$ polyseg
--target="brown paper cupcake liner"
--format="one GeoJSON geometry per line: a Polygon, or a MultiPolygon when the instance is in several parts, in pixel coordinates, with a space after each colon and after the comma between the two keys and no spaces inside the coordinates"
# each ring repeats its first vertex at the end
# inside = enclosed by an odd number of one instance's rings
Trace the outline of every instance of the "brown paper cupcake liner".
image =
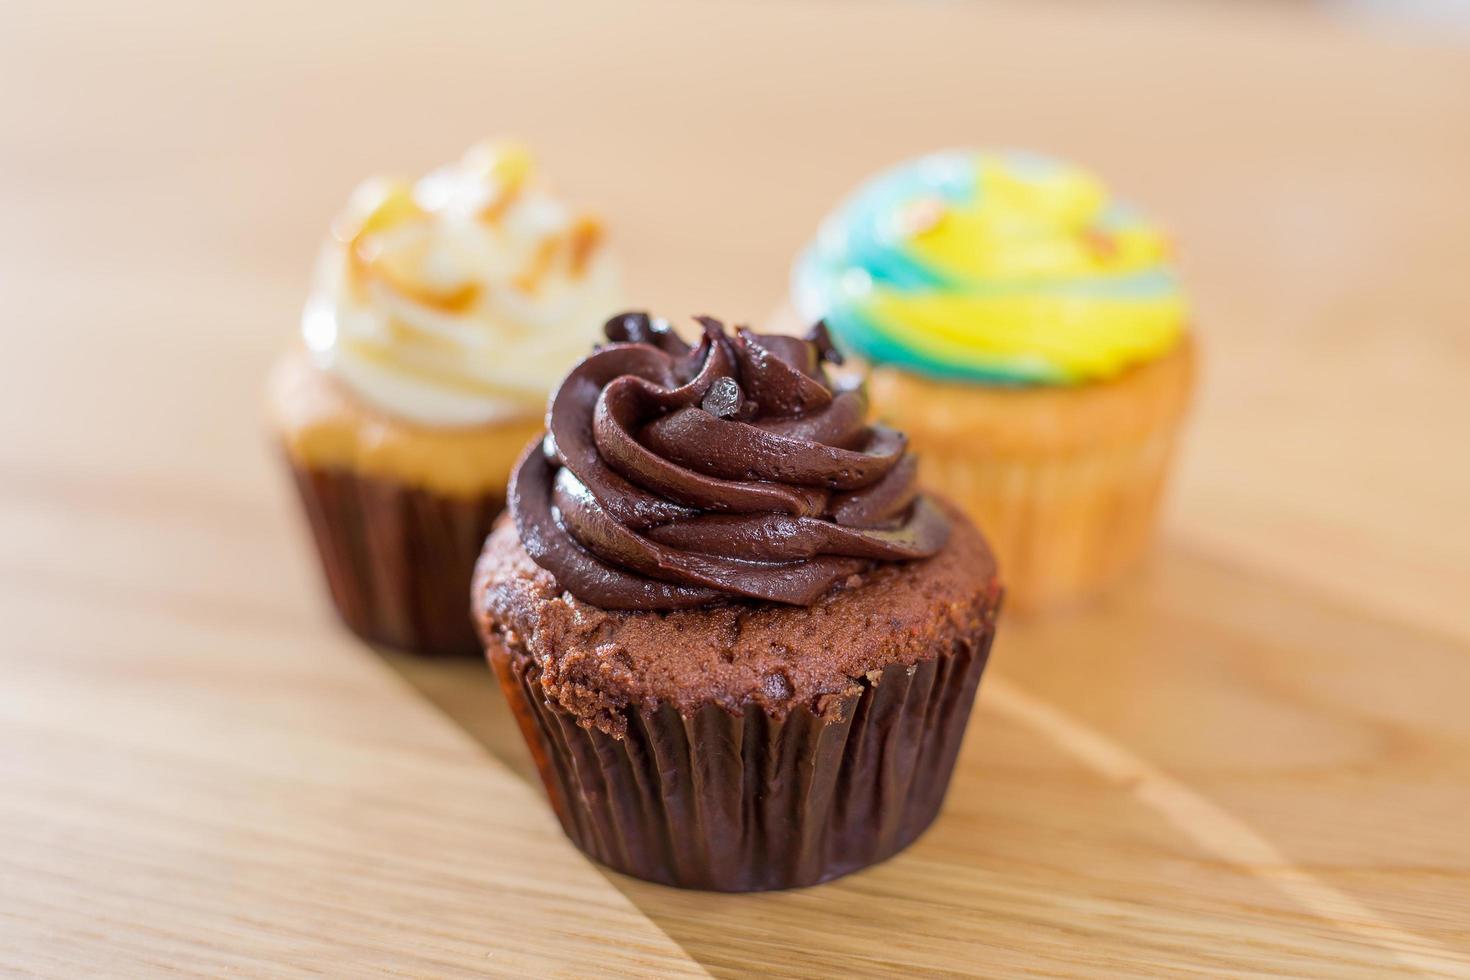
{"type": "Polygon", "coordinates": [[[670,885],[731,892],[790,888],[828,881],[890,857],[914,841],[936,818],[952,773],[994,632],[989,626],[931,659],[912,666],[894,665],[858,680],[859,693],[835,699],[819,713],[804,705],[778,719],[752,703],[738,716],[712,704],[687,717],[666,703],[650,709],[624,708],[628,733],[621,739],[579,725],[576,717],[543,696],[539,668],[522,649],[511,649],[503,636],[488,637],[488,655],[535,757],[554,810],[569,838],[588,855],[619,872],[670,885]]]}
{"type": "Polygon", "coordinates": [[[481,649],[470,618],[468,593],[476,558],[505,500],[500,492],[471,498],[450,497],[345,470],[308,468],[291,460],[291,466],[333,602],[346,625],[365,640],[419,653],[437,655],[477,655],[481,649]]]}

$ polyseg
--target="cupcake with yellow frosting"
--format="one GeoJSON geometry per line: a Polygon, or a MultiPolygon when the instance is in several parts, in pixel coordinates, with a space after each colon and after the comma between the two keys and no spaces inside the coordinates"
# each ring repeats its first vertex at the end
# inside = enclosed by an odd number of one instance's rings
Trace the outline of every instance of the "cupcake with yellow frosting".
{"type": "Polygon", "coordinates": [[[868,366],[870,394],[878,416],[909,435],[926,481],[962,504],[994,543],[1011,606],[1031,610],[1090,594],[1139,562],[1152,533],[1162,488],[1192,383],[1193,345],[1187,330],[1189,314],[1162,230],[1113,197],[1091,173],[1032,154],[954,150],[908,162],[867,182],[827,220],[794,271],[794,305],[807,320],[824,319],[835,342],[868,366]]]}
{"type": "Polygon", "coordinates": [[[568,368],[586,352],[606,318],[621,307],[618,278],[596,218],[571,208],[551,192],[524,149],[511,144],[484,144],[471,149],[462,160],[417,180],[373,179],[356,189],[323,249],[301,325],[301,340],[273,370],[268,396],[270,414],[298,486],[334,602],[346,623],[364,639],[425,653],[478,653],[466,603],[472,567],[494,519],[503,508],[506,480],[518,455],[542,431],[545,398],[568,368]]]}

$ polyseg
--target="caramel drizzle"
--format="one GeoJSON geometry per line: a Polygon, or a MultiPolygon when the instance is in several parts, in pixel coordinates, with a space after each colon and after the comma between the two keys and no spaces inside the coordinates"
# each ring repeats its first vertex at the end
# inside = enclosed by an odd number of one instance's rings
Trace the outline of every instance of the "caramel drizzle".
{"type": "MultiPolygon", "coordinates": [[[[367,282],[374,277],[403,297],[424,306],[450,314],[464,313],[479,301],[484,291],[480,283],[468,282],[447,290],[434,288],[421,282],[409,273],[395,268],[386,256],[368,254],[367,239],[378,229],[363,227],[346,242],[349,262],[349,279],[356,299],[366,301],[367,282]]],[[[565,247],[568,273],[573,279],[582,277],[605,235],[602,223],[594,217],[585,215],[578,218],[567,232],[548,236],[538,243],[527,265],[510,280],[511,287],[528,295],[536,295],[556,265],[557,259],[565,247]]],[[[498,177],[498,191],[494,199],[481,209],[478,218],[489,225],[497,225],[520,198],[528,182],[529,166],[505,167],[498,177]]]]}
{"type": "Polygon", "coordinates": [[[419,304],[445,313],[462,314],[477,303],[482,293],[480,284],[472,282],[464,283],[448,291],[435,289],[416,281],[399,278],[383,269],[377,269],[377,275],[393,290],[408,299],[419,304]]]}
{"type": "Polygon", "coordinates": [[[395,271],[379,258],[366,258],[357,246],[349,248],[349,272],[356,296],[361,302],[366,300],[366,285],[368,280],[375,278],[400,295],[423,306],[451,314],[464,313],[478,302],[483,290],[478,283],[468,282],[449,289],[437,289],[395,271]]]}
{"type": "Polygon", "coordinates": [[[535,294],[539,289],[545,277],[551,269],[554,260],[564,240],[563,235],[549,235],[539,243],[526,267],[511,280],[511,285],[516,289],[529,295],[535,294]]]}
{"type": "Polygon", "coordinates": [[[478,216],[481,221],[492,226],[499,222],[519,197],[526,184],[526,171],[508,173],[501,179],[496,197],[482,208],[478,216]]]}
{"type": "Polygon", "coordinates": [[[579,218],[569,235],[569,248],[570,252],[569,271],[574,278],[579,278],[584,275],[592,255],[604,239],[604,229],[600,221],[590,215],[579,218]]]}
{"type": "Polygon", "coordinates": [[[603,230],[599,220],[585,216],[580,218],[567,233],[549,236],[540,243],[526,267],[511,281],[514,288],[534,296],[556,264],[556,259],[565,249],[568,273],[574,279],[584,275],[591,257],[603,238],[603,230]]]}

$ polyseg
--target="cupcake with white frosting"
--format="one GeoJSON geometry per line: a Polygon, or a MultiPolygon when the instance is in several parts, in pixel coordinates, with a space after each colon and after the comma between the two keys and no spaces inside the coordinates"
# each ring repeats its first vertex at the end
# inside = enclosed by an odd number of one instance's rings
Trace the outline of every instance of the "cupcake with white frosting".
{"type": "Polygon", "coordinates": [[[302,322],[301,342],[281,360],[270,378],[270,414],[298,485],[334,600],[347,625],[367,640],[427,653],[477,652],[465,599],[474,560],[504,500],[505,482],[518,455],[541,432],[544,399],[568,367],[585,353],[605,320],[622,305],[618,277],[597,218],[568,206],[550,190],[524,149],[512,144],[483,144],[414,183],[378,177],[358,187],[323,250],[302,322]]]}

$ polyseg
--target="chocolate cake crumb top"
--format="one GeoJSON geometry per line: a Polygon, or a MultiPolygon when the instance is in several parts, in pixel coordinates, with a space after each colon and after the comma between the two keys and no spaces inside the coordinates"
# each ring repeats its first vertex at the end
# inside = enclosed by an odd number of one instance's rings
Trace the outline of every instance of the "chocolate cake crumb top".
{"type": "Polygon", "coordinates": [[[617,736],[625,730],[624,708],[668,702],[687,715],[710,703],[737,713],[752,702],[777,717],[804,703],[819,714],[885,667],[933,658],[995,617],[1000,597],[994,559],[979,532],[949,504],[938,502],[952,524],[948,543],[935,557],[912,562],[884,563],[845,578],[809,607],[741,599],[676,610],[608,610],[595,607],[558,588],[554,577],[528,557],[510,520],[502,517],[480,560],[473,591],[476,620],[488,644],[503,643],[512,656],[531,658],[540,668],[544,694],[587,725],[617,736]]]}

